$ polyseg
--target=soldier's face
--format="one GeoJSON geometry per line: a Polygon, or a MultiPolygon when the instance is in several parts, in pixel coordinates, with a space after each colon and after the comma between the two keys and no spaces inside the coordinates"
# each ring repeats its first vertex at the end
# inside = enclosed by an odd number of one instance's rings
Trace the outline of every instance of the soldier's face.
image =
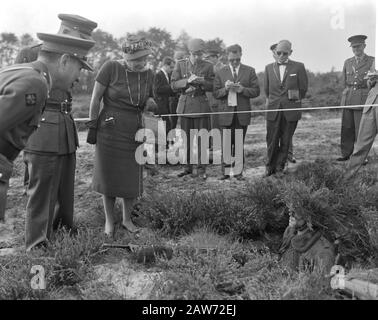
{"type": "Polygon", "coordinates": [[[237,68],[239,66],[241,59],[241,53],[239,52],[230,52],[228,55],[228,60],[231,65],[233,68],[237,68]]]}
{"type": "Polygon", "coordinates": [[[137,59],[133,60],[127,60],[127,63],[130,68],[134,71],[141,71],[146,67],[147,63],[147,56],[137,59]]]}
{"type": "Polygon", "coordinates": [[[364,52],[366,45],[367,44],[358,44],[360,45],[356,45],[352,46],[352,50],[355,56],[361,56],[364,52]]]}
{"type": "Polygon", "coordinates": [[[74,83],[78,81],[82,67],[82,63],[77,59],[73,57],[67,56],[69,55],[65,55],[61,58],[60,63],[61,78],[56,85],[62,89],[67,90],[73,87],[74,83]]]}
{"type": "Polygon", "coordinates": [[[191,59],[193,62],[197,62],[201,60],[202,60],[203,54],[203,52],[201,51],[194,51],[196,52],[191,52],[190,55],[191,55],[191,59]]]}

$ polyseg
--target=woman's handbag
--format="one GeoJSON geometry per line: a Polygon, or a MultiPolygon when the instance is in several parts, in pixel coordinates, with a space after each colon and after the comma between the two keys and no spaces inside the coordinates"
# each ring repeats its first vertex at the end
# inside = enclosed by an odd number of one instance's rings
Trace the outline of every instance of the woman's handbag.
{"type": "Polygon", "coordinates": [[[97,133],[98,119],[93,119],[95,120],[91,120],[85,123],[86,127],[88,128],[87,143],[92,144],[96,144],[97,140],[97,133]]]}

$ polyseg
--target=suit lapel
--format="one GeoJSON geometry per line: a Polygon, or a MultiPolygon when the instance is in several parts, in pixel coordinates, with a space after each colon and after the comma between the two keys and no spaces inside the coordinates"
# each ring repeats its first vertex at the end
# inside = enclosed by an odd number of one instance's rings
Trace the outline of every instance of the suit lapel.
{"type": "Polygon", "coordinates": [[[237,77],[237,82],[240,82],[240,80],[242,77],[245,71],[244,65],[242,64],[240,64],[239,71],[237,77]]]}
{"type": "Polygon", "coordinates": [[[291,70],[292,65],[292,61],[290,60],[289,60],[285,69],[285,73],[284,74],[282,83],[284,83],[286,79],[287,76],[291,70]]]}
{"type": "Polygon", "coordinates": [[[278,82],[281,83],[280,76],[279,67],[277,62],[275,62],[272,67],[273,71],[278,82]]]}

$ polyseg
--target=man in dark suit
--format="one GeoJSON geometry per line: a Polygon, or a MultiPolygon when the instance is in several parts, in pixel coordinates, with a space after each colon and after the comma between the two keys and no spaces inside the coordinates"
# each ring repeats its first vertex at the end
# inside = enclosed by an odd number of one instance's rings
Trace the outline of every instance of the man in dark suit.
{"type": "MultiPolygon", "coordinates": [[[[295,163],[296,163],[296,160],[294,156],[293,149],[293,139],[290,140],[290,141],[288,153],[288,162],[295,163]]],[[[278,58],[276,54],[277,43],[271,45],[270,49],[272,52],[274,60],[276,63],[278,60],[278,58]]],[[[268,98],[266,98],[266,106],[267,106],[269,102],[268,98]]]]}
{"type": "MultiPolygon", "coordinates": [[[[222,129],[222,135],[225,139],[225,132],[231,132],[231,157],[235,157],[237,148],[244,150],[244,142],[247,128],[250,123],[251,113],[243,113],[237,114],[236,111],[247,111],[251,110],[250,99],[259,96],[260,90],[257,77],[254,68],[241,63],[242,49],[238,44],[227,47],[227,52],[229,64],[217,72],[214,82],[214,98],[219,99],[218,107],[220,112],[229,112],[228,114],[219,114],[219,123],[222,129]],[[236,139],[237,135],[237,130],[241,130],[241,140],[236,139]],[[238,147],[238,141],[241,144],[238,147]],[[226,131],[227,129],[232,131],[226,131]]],[[[223,146],[222,176],[221,181],[230,178],[230,170],[225,171],[225,167],[232,168],[233,173],[237,179],[243,179],[242,175],[244,164],[244,154],[243,150],[240,157],[236,157],[235,161],[230,163],[226,163],[225,154],[226,151],[223,146]]]]}
{"type": "MultiPolygon", "coordinates": [[[[169,102],[169,98],[175,95],[171,87],[170,82],[171,75],[175,65],[174,59],[170,57],[164,57],[161,70],[155,75],[154,84],[154,90],[155,100],[158,106],[158,115],[166,114],[170,114],[169,102]]],[[[174,129],[173,124],[171,118],[165,118],[166,122],[167,135],[171,129],[174,129]]]]}
{"type": "Polygon", "coordinates": [[[292,45],[288,40],[283,40],[278,43],[276,50],[276,54],[278,58],[277,62],[267,65],[265,69],[264,90],[268,100],[267,109],[299,109],[295,110],[282,112],[268,112],[266,117],[267,121],[267,151],[266,176],[283,172],[288,156],[289,145],[301,116],[301,99],[304,98],[308,88],[308,79],[304,64],[290,60],[288,59],[292,53],[292,45]]]}

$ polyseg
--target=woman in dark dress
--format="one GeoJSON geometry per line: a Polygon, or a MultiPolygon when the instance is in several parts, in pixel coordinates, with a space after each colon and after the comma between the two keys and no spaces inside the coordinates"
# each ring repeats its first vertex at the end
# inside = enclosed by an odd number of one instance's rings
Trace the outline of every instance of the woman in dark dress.
{"type": "Polygon", "coordinates": [[[136,36],[130,36],[122,47],[125,54],[123,60],[107,61],[101,68],[96,78],[90,106],[90,130],[88,136],[88,141],[95,131],[96,142],[94,169],[94,174],[92,184],[94,190],[102,194],[105,213],[105,235],[114,235],[114,219],[113,214],[116,197],[123,198],[123,218],[122,225],[130,232],[135,232],[139,230],[131,221],[131,212],[135,199],[142,195],[143,188],[142,173],[142,166],[135,161],[135,152],[140,143],[135,141],[135,134],[141,126],[141,113],[147,104],[153,103],[153,72],[147,68],[147,58],[151,51],[151,42],[136,36]],[[104,108],[100,111],[101,100],[103,100],[104,108]]]}

